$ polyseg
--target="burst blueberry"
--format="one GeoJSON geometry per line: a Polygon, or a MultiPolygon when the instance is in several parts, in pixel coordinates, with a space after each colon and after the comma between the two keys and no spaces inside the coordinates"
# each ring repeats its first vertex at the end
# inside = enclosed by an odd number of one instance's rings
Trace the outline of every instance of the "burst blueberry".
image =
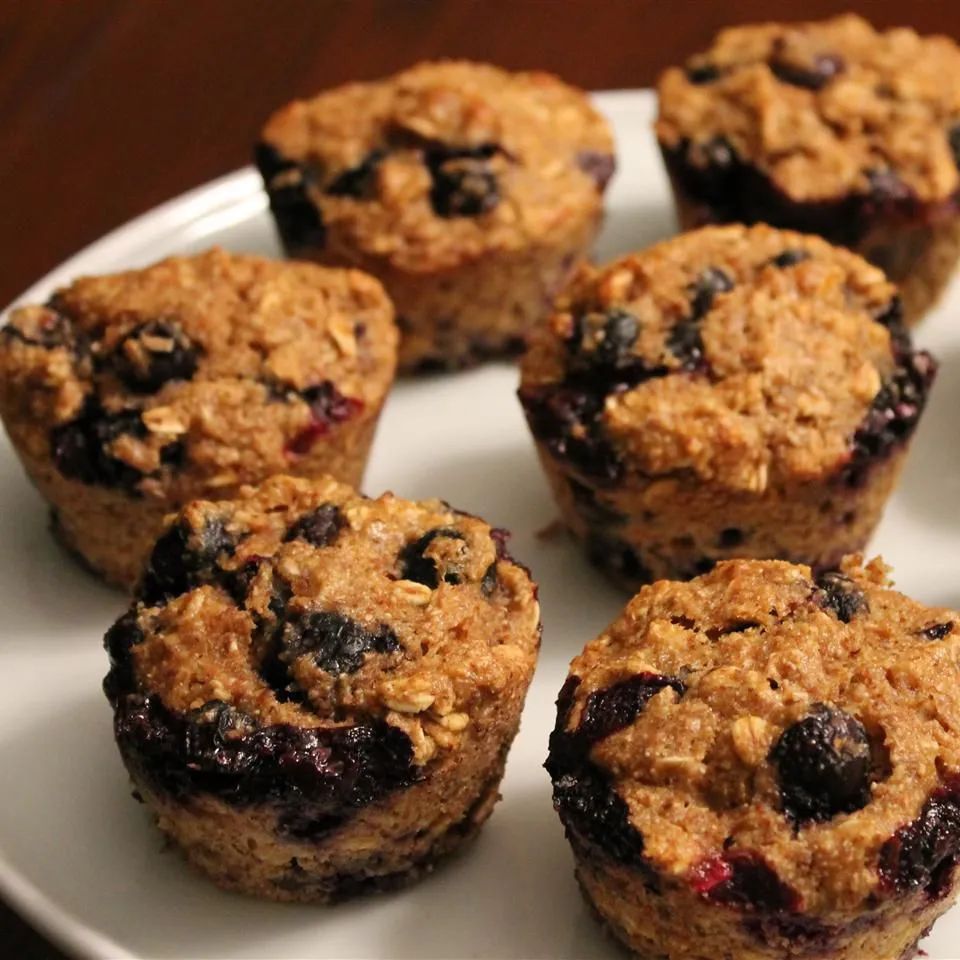
{"type": "Polygon", "coordinates": [[[402,648],[394,632],[383,625],[371,630],[344,615],[330,611],[318,611],[292,617],[285,622],[280,632],[280,645],[279,658],[289,666],[302,657],[309,657],[316,666],[334,676],[352,673],[361,668],[368,653],[394,653],[402,648]]]}
{"type": "Polygon", "coordinates": [[[324,547],[332,545],[347,524],[346,519],[337,505],[332,503],[325,503],[297,519],[287,531],[284,537],[284,542],[291,542],[295,540],[303,540],[316,547],[324,547]]]}
{"type": "Polygon", "coordinates": [[[472,148],[435,148],[427,152],[426,161],[432,182],[429,196],[433,211],[439,216],[445,218],[478,216],[493,209],[500,202],[499,183],[488,161],[500,151],[495,145],[486,144],[472,148]]]}
{"type": "Polygon", "coordinates": [[[86,400],[78,415],[71,420],[54,428],[51,434],[51,455],[58,470],[65,476],[85,484],[124,489],[134,495],[140,495],[137,486],[143,477],[142,472],[113,454],[109,448],[117,439],[126,434],[141,439],[148,435],[139,410],[107,411],[96,397],[90,395],[86,400]]]}
{"type": "Polygon", "coordinates": [[[816,599],[820,606],[831,613],[842,623],[848,623],[860,613],[869,611],[869,604],[863,591],[848,577],[836,571],[828,571],[819,576],[816,581],[817,592],[816,599]]]}
{"type": "Polygon", "coordinates": [[[401,579],[414,581],[434,589],[438,587],[441,579],[446,583],[457,584],[461,582],[462,577],[456,569],[446,567],[441,571],[436,560],[425,555],[426,550],[436,539],[464,541],[463,535],[452,528],[437,528],[406,544],[399,554],[398,561],[401,579]]]}
{"type": "Polygon", "coordinates": [[[227,529],[223,519],[213,518],[205,521],[200,530],[195,530],[184,520],[177,521],[163,534],[154,547],[140,590],[141,600],[150,605],[163,603],[204,583],[226,582],[227,578],[220,564],[221,559],[233,556],[238,541],[227,529]]]}
{"type": "Polygon", "coordinates": [[[153,320],[139,325],[120,340],[107,361],[108,366],[128,389],[137,393],[154,393],[170,381],[192,379],[198,367],[198,351],[177,323],[169,320],[153,320]]]}

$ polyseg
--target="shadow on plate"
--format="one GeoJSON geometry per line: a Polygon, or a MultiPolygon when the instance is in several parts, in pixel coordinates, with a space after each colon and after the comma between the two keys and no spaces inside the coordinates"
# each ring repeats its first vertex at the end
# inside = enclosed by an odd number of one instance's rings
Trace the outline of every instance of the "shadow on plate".
{"type": "MultiPolygon", "coordinates": [[[[478,515],[492,525],[505,527],[512,533],[511,549],[520,553],[514,542],[528,539],[535,531],[550,522],[553,506],[531,442],[509,447],[474,449],[461,456],[445,456],[427,464],[423,472],[408,477],[404,483],[398,484],[395,492],[411,499],[450,498],[453,507],[478,515]]],[[[380,491],[368,490],[374,495],[380,491]]]]}
{"type": "Polygon", "coordinates": [[[542,785],[511,786],[509,774],[503,790],[505,797],[474,844],[422,882],[411,895],[410,907],[382,926],[382,955],[402,960],[435,960],[484,956],[538,960],[571,955],[586,960],[622,956],[594,922],[580,896],[573,874],[573,860],[558,820],[551,807],[549,785],[544,773],[542,785]],[[417,907],[428,904],[429,913],[417,907]]]}
{"type": "Polygon", "coordinates": [[[4,571],[0,591],[3,608],[5,644],[16,643],[26,636],[32,644],[39,637],[55,641],[63,635],[65,640],[73,640],[68,635],[91,630],[101,634],[124,605],[124,594],[103,584],[59,544],[50,531],[49,508],[29,484],[10,452],[0,466],[0,541],[4,546],[4,571]]]}
{"type": "Polygon", "coordinates": [[[931,393],[929,403],[913,442],[897,493],[898,499],[905,508],[941,529],[948,528],[948,532],[960,530],[960,429],[956,413],[960,408],[960,350],[937,352],[940,368],[937,380],[931,393]]]}

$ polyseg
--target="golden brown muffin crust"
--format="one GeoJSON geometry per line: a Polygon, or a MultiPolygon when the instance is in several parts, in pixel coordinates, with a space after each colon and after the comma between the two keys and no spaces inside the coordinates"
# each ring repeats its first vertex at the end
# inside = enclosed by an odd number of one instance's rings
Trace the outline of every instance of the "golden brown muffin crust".
{"type": "Polygon", "coordinates": [[[523,392],[554,385],[577,374],[578,357],[571,357],[569,344],[578,323],[589,330],[577,349],[587,356],[602,356],[609,317],[625,313],[636,319],[636,340],[621,349],[616,361],[624,368],[633,362],[654,373],[635,386],[613,392],[606,399],[601,418],[606,434],[635,470],[650,476],[685,471],[729,489],[759,492],[783,478],[815,478],[836,469],[849,455],[850,440],[894,365],[890,331],[877,320],[890,305],[896,289],[861,258],[817,238],[760,226],[709,227],[668,241],[600,268],[584,268],[558,301],[550,322],[535,335],[523,366],[523,392]],[[701,308],[697,304],[705,283],[714,287],[701,308]],[[701,342],[694,355],[688,346],[698,335],[701,342]]]}
{"type": "Polygon", "coordinates": [[[178,500],[201,489],[226,489],[290,467],[308,443],[313,417],[305,391],[330,382],[356,413],[378,410],[394,374],[397,335],[391,306],[379,283],[363,273],[234,254],[215,249],[193,257],[172,257],[146,269],[105,276],[81,278],[55,294],[49,306],[27,306],[13,312],[7,334],[0,338],[0,367],[6,408],[28,415],[36,430],[19,427],[20,439],[37,458],[49,457],[50,430],[79,415],[92,397],[108,415],[129,411],[143,420],[106,443],[103,451],[144,476],[135,484],[139,493],[178,500]],[[151,357],[174,354],[180,348],[189,352],[188,376],[138,386],[137,378],[149,377],[151,357]],[[187,466],[164,470],[164,448],[182,447],[187,466]],[[44,343],[44,338],[67,325],[60,342],[44,343]]]}
{"type": "Polygon", "coordinates": [[[566,221],[598,206],[597,182],[588,170],[591,158],[613,154],[610,130],[582,93],[543,72],[510,73],[493,66],[462,61],[425,62],[379,82],[347,85],[284,107],[268,120],[261,138],[287,159],[310,166],[315,172],[308,194],[319,208],[329,235],[343,235],[334,245],[350,247],[410,273],[431,273],[469,262],[491,252],[520,250],[565,227],[566,221]],[[430,205],[431,178],[423,154],[433,148],[479,149],[495,145],[486,163],[497,180],[500,201],[478,216],[438,217],[430,205]],[[371,196],[342,196],[333,184],[345,173],[361,170],[367,162],[371,196]],[[383,153],[373,164],[368,163],[376,150],[383,153]]]}
{"type": "Polygon", "coordinates": [[[960,121],[960,48],[946,36],[919,37],[912,29],[876,30],[859,16],[847,15],[820,22],[751,25],[722,30],[709,50],[690,59],[686,69],[669,68],[659,80],[660,115],[655,128],[662,144],[671,149],[687,139],[701,145],[721,136],[731,144],[739,157],[768,175],[782,191],[795,201],[812,201],[870,192],[872,177],[892,173],[923,201],[943,201],[955,194],[960,186],[957,164],[957,126],[960,121]]]}
{"type": "Polygon", "coordinates": [[[589,755],[627,805],[629,821],[643,836],[643,855],[659,872],[687,880],[722,851],[758,851],[779,878],[797,892],[804,913],[856,909],[883,890],[877,869],[882,846],[913,818],[942,783],[960,771],[960,613],[926,607],[890,589],[884,566],[878,559],[863,567],[856,556],[845,561],[836,594],[827,580],[815,585],[809,568],[775,561],[725,561],[706,575],[687,583],[662,581],[641,590],[618,619],[571,663],[571,675],[580,679],[565,729],[576,730],[589,696],[644,673],[673,680],[651,697],[632,723],[595,743],[589,755]],[[772,753],[783,732],[823,704],[856,718],[868,732],[872,754],[869,795],[862,808],[800,823],[786,814],[772,753]]]}
{"type": "MultiPolygon", "coordinates": [[[[416,764],[427,763],[437,752],[453,748],[478,711],[486,711],[507,690],[528,683],[539,643],[539,610],[527,572],[503,556],[500,535],[479,519],[454,511],[442,501],[407,502],[388,494],[372,501],[331,480],[309,481],[277,476],[229,503],[193,502],[180,516],[190,530],[217,529],[233,547],[221,556],[216,582],[203,584],[157,607],[147,572],[145,601],[136,614],[145,639],[132,649],[139,688],[158,695],[168,709],[182,714],[214,700],[229,703],[262,725],[335,726],[377,718],[403,730],[412,740],[416,764]],[[265,678],[265,660],[278,654],[264,639],[278,624],[278,589],[286,622],[306,622],[312,613],[339,616],[383,641],[363,652],[340,672],[304,653],[283,661],[287,672],[282,689],[265,678]],[[295,530],[319,509],[326,546],[301,538],[295,530]]],[[[299,641],[291,639],[288,649],[295,652],[299,641]]]]}

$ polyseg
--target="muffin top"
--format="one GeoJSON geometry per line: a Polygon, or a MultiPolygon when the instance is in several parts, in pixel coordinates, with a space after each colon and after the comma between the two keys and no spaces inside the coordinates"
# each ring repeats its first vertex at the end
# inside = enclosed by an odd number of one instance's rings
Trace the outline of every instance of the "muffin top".
{"type": "Polygon", "coordinates": [[[549,762],[557,808],[578,840],[650,873],[651,882],[686,883],[709,901],[748,908],[820,913],[857,908],[867,900],[922,889],[935,896],[960,847],[960,613],[921,605],[890,589],[880,560],[863,567],[858,556],[815,581],[809,568],[778,561],[725,560],[704,576],[686,583],[663,581],[641,589],[617,620],[574,660],[560,702],[549,762]]]}
{"type": "Polygon", "coordinates": [[[584,268],[558,300],[552,318],[535,333],[524,361],[520,395],[533,431],[553,455],[593,482],[620,482],[631,475],[690,477],[731,490],[758,493],[789,480],[810,480],[845,471],[853,478],[862,466],[908,436],[918,419],[935,368],[929,355],[912,352],[901,323],[895,288],[860,257],[817,238],[760,226],[735,226],[705,228],[670,240],[601,268],[584,268]]]}
{"type": "Polygon", "coordinates": [[[341,422],[377,410],[394,376],[397,337],[392,308],[379,282],[361,273],[234,254],[217,249],[195,256],[170,258],[148,268],[107,276],[83,278],[56,292],[47,305],[15,309],[0,336],[0,381],[7,422],[37,458],[51,457],[61,475],[81,482],[123,489],[134,495],[173,497],[195,494],[197,489],[225,490],[292,467],[341,422]]]}
{"type": "Polygon", "coordinates": [[[146,773],[167,789],[181,781],[229,797],[269,771],[289,782],[292,770],[284,767],[284,749],[293,749],[307,769],[307,785],[293,777],[298,788],[352,792],[367,777],[384,786],[384,768],[414,780],[428,764],[442,762],[479,730],[504,696],[523,695],[531,677],[539,644],[539,612],[535,587],[525,569],[511,560],[504,547],[505,533],[440,501],[409,502],[387,494],[373,501],[330,479],[308,480],[274,476],[257,488],[245,488],[235,501],[189,503],[158,541],[133,606],[106,636],[112,666],[104,687],[117,708],[118,736],[144,758],[146,773]],[[196,755],[180,756],[183,741],[169,731],[191,730],[196,755]],[[342,762],[357,766],[348,777],[328,768],[342,762]],[[170,745],[161,762],[154,747],[167,736],[170,745]],[[249,771],[241,758],[258,758],[249,771]]]}
{"type": "Polygon", "coordinates": [[[666,70],[659,82],[660,115],[655,128],[661,144],[669,150],[685,147],[689,161],[701,166],[737,158],[766,174],[786,196],[797,201],[815,201],[861,194],[892,201],[911,196],[925,202],[944,201],[960,189],[960,48],[946,36],[921,37],[908,28],[879,32],[858,16],[846,15],[822,22],[742,26],[721,31],[710,50],[690,58],[685,67],[666,70]]]}
{"type": "Polygon", "coordinates": [[[472,260],[489,251],[520,249],[598,209],[603,188],[614,170],[613,143],[609,127],[581,92],[542,72],[510,73],[492,66],[461,61],[425,62],[379,82],[349,84],[282,108],[265,125],[256,157],[286,239],[313,245],[326,241],[329,252],[349,258],[359,253],[408,272],[430,272],[472,260]]]}

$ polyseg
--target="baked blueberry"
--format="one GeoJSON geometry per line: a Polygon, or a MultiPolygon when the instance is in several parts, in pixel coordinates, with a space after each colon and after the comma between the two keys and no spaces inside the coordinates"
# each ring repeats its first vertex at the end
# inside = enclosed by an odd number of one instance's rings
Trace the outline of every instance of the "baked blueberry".
{"type": "Polygon", "coordinates": [[[371,199],[375,192],[377,169],[386,155],[386,151],[380,149],[370,151],[358,165],[343,171],[336,175],[326,188],[326,193],[332,196],[350,197],[354,199],[371,199]]]}
{"type": "Polygon", "coordinates": [[[464,538],[462,534],[456,530],[448,528],[438,528],[427,532],[422,536],[405,545],[400,552],[398,559],[401,578],[422,584],[432,589],[437,587],[441,579],[447,583],[456,584],[461,582],[461,576],[456,568],[464,538]],[[455,559],[449,557],[449,546],[454,548],[455,559]],[[443,550],[441,546],[447,546],[448,550],[443,550]],[[447,563],[451,558],[453,563],[447,563]],[[442,574],[440,568],[441,564],[443,568],[442,574]]]}
{"type": "Polygon", "coordinates": [[[356,672],[363,664],[367,653],[392,653],[400,650],[400,645],[394,633],[384,625],[379,625],[374,629],[368,629],[348,617],[330,611],[320,611],[303,616],[288,619],[283,625],[280,635],[280,659],[289,664],[303,657],[310,657],[314,665],[332,676],[356,672]]]}
{"type": "Polygon", "coordinates": [[[608,381],[611,386],[619,380],[629,381],[635,379],[636,355],[633,349],[639,333],[639,322],[635,316],[623,310],[615,310],[605,313],[587,313],[576,320],[574,334],[566,343],[570,354],[569,369],[573,375],[586,380],[608,381]]]}
{"type": "Polygon", "coordinates": [[[865,595],[850,578],[836,571],[828,571],[819,576],[816,581],[818,591],[817,600],[824,609],[830,612],[842,622],[848,623],[858,614],[868,608],[868,603],[865,595]]]}
{"type": "Polygon", "coordinates": [[[720,77],[721,72],[717,66],[708,62],[688,64],[685,69],[686,76],[690,83],[697,85],[702,85],[712,83],[720,77]]]}
{"type": "Polygon", "coordinates": [[[662,690],[669,687],[681,698],[686,691],[681,679],[647,672],[642,672],[610,687],[592,692],[586,699],[577,733],[589,743],[602,739],[619,730],[631,725],[648,701],[662,690]]]}
{"type": "Polygon", "coordinates": [[[943,623],[934,624],[928,627],[923,628],[921,632],[925,639],[932,641],[940,640],[952,633],[956,624],[952,621],[948,621],[943,623]]]}
{"type": "Polygon", "coordinates": [[[691,873],[691,885],[694,891],[710,902],[727,905],[745,911],[762,911],[766,913],[796,912],[800,902],[797,893],[781,880],[758,852],[733,850],[710,858],[698,864],[691,873]]]}
{"type": "Polygon", "coordinates": [[[576,155],[577,166],[592,179],[598,191],[603,192],[616,171],[616,161],[611,153],[598,150],[579,150],[576,155]]]}
{"type": "Polygon", "coordinates": [[[278,476],[227,501],[194,501],[180,512],[156,546],[147,576],[133,604],[105,636],[111,666],[103,687],[112,705],[117,745],[136,788],[164,832],[191,862],[221,886],[279,900],[328,901],[410,880],[476,833],[493,808],[540,644],[535,584],[503,548],[505,533],[440,501],[410,502],[388,495],[371,500],[328,478],[312,480],[278,476]],[[397,576],[397,556],[409,544],[421,544],[417,564],[442,563],[431,586],[397,576]],[[429,549],[446,541],[457,545],[457,580],[444,576],[446,553],[429,549]]]}
{"type": "Polygon", "coordinates": [[[936,901],[955,893],[955,870],[960,854],[960,777],[955,775],[926,801],[915,819],[898,830],[880,849],[879,874],[885,887],[897,893],[907,893],[920,890],[930,899],[936,901]]]}
{"type": "Polygon", "coordinates": [[[155,604],[180,595],[202,584],[223,579],[224,568],[221,561],[234,555],[238,538],[228,532],[223,518],[209,514],[195,527],[190,521],[191,514],[186,514],[181,520],[171,525],[155,543],[139,589],[146,602],[155,604]]]}
{"type": "Polygon", "coordinates": [[[198,363],[197,352],[177,323],[165,320],[148,321],[135,328],[121,338],[108,359],[108,365],[130,391],[137,393],[153,393],[159,390],[169,381],[191,379],[196,371],[198,363]]]}
{"type": "Polygon", "coordinates": [[[126,489],[135,497],[139,492],[137,485],[143,477],[142,471],[111,453],[114,444],[125,436],[141,439],[147,435],[147,429],[138,410],[106,411],[95,397],[88,397],[78,415],[65,423],[54,427],[50,435],[50,451],[55,468],[65,477],[77,480],[84,484],[126,489]]]}
{"type": "Polygon", "coordinates": [[[777,770],[785,814],[799,824],[809,821],[825,821],[841,813],[850,813],[865,806],[870,798],[871,772],[871,741],[862,723],[844,711],[822,704],[815,704],[809,714],[786,729],[774,745],[770,758],[777,770]]]}
{"type": "Polygon", "coordinates": [[[255,149],[255,161],[263,177],[270,185],[268,192],[270,210],[290,252],[325,245],[326,232],[321,213],[309,196],[316,179],[310,166],[298,164],[286,158],[270,144],[260,142],[255,149]]]}
{"type": "Polygon", "coordinates": [[[785,83],[815,91],[821,89],[843,72],[845,66],[842,57],[830,54],[820,54],[814,57],[811,63],[804,64],[790,61],[775,54],[770,63],[770,69],[775,76],[785,83]]]}
{"type": "Polygon", "coordinates": [[[500,199],[497,177],[488,161],[500,152],[495,145],[487,144],[476,148],[464,149],[443,149],[427,151],[426,160],[432,181],[430,193],[430,202],[435,214],[444,218],[468,216],[475,217],[492,210],[498,203],[500,199]]]}
{"type": "MultiPolygon", "coordinates": [[[[144,269],[80,279],[56,293],[48,306],[28,306],[13,311],[9,335],[0,337],[0,415],[28,474],[58,514],[57,534],[92,569],[123,588],[134,586],[168,515],[198,496],[228,497],[243,485],[282,471],[311,476],[326,474],[359,483],[379,413],[395,371],[397,338],[391,305],[378,282],[357,272],[214,251],[169,259],[144,269]]],[[[290,171],[291,163],[265,149],[260,159],[274,171],[290,171]]]]}
{"type": "Polygon", "coordinates": [[[787,249],[773,257],[770,262],[775,266],[782,269],[793,266],[804,261],[810,257],[810,253],[801,249],[787,249]]]}

